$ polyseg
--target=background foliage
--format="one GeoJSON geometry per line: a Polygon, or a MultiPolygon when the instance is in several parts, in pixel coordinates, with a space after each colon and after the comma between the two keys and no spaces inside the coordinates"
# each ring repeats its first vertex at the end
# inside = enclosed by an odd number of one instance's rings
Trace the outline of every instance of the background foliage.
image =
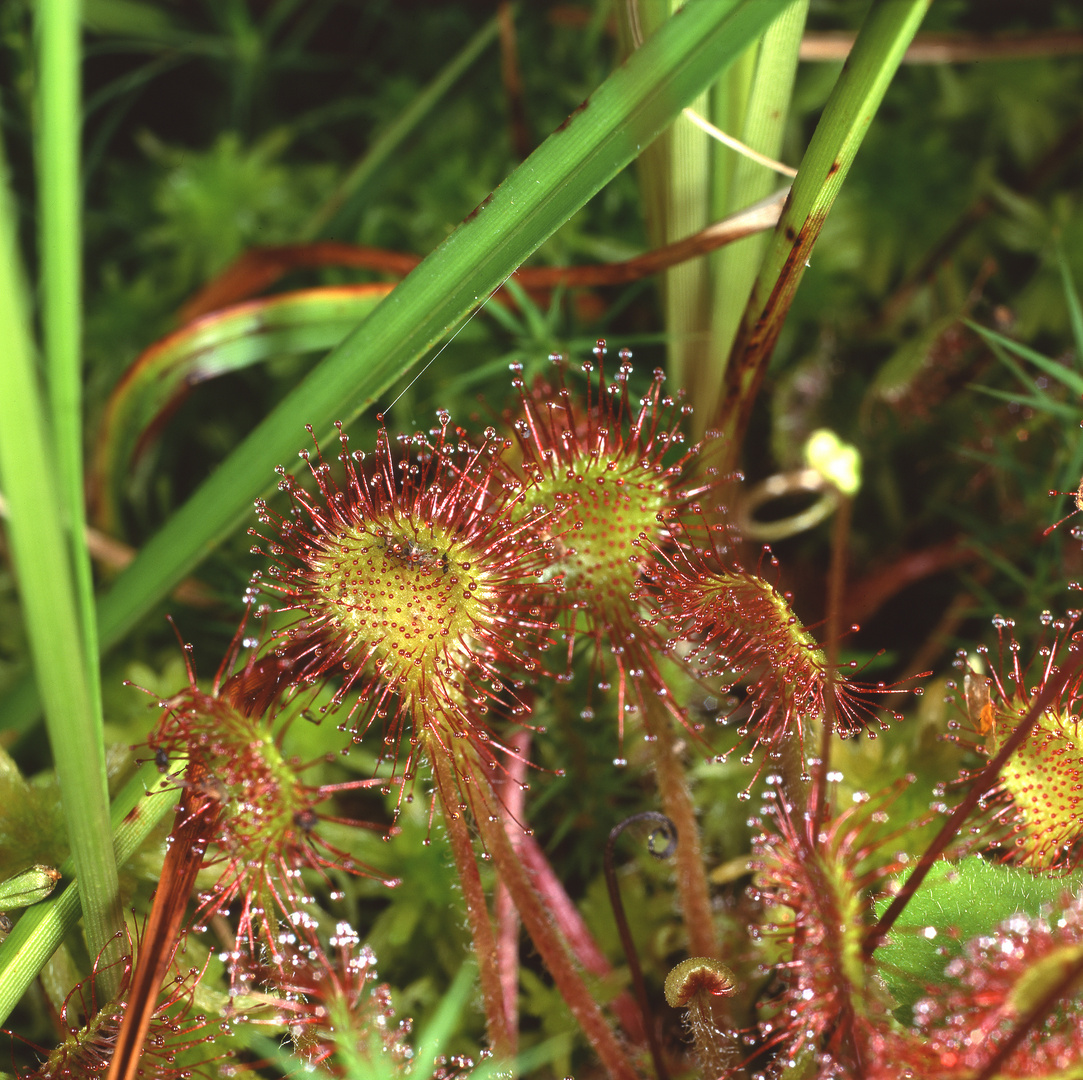
{"type": "MultiPolygon", "coordinates": [[[[1083,282],[1083,58],[1064,56],[903,65],[888,93],[815,249],[762,391],[740,462],[750,482],[798,464],[807,433],[826,425],[862,451],[865,481],[854,506],[844,621],[862,624],[843,649],[885,680],[926,668],[945,678],[956,650],[988,640],[991,615],[1010,612],[1024,645],[1037,639],[1041,611],[1063,612],[1083,559],[1070,527],[1041,535],[1071,504],[1047,491],[1075,492],[1082,469],[1079,332],[1071,323],[1071,281],[1083,282]],[[965,318],[1029,346],[1055,363],[1047,370],[995,348],[965,318]]],[[[328,238],[425,256],[607,76],[619,55],[608,5],[528,3],[514,12],[522,101],[508,95],[492,43],[332,213],[324,213],[342,178],[397,126],[439,69],[491,18],[490,5],[406,0],[161,4],[88,0],[84,8],[85,408],[88,455],[100,437],[107,396],[139,353],[176,327],[179,307],[247,248],[328,238]]],[[[639,386],[666,360],[667,333],[656,283],[516,296],[517,308],[488,304],[412,383],[405,378],[378,403],[393,431],[428,427],[437,408],[483,426],[512,406],[507,364],[521,361],[529,377],[545,370],[550,353],[585,359],[597,337],[633,349],[639,386]]],[[[537,720],[550,730],[533,751],[541,765],[566,772],[535,781],[526,811],[560,878],[615,965],[623,964],[597,857],[614,822],[651,803],[647,764],[637,744],[620,770],[610,714],[580,723],[586,689],[576,684],[554,694],[537,720]]],[[[426,847],[428,795],[420,789],[393,844],[362,838],[357,857],[413,884],[391,896],[367,880],[344,882],[343,911],[375,949],[399,1013],[425,1024],[459,969],[466,939],[449,858],[440,842],[426,847]]],[[[132,479],[119,538],[138,549],[312,364],[314,354],[281,356],[192,389],[132,479]]],[[[161,616],[170,610],[208,676],[234,632],[241,595],[256,566],[242,529],[197,568],[205,602],[191,607],[170,599],[104,658],[106,741],[124,747],[146,738],[146,701],[125,678],[163,696],[184,683],[175,637],[161,616]]],[[[2,121],[28,269],[35,275],[33,145],[35,75],[30,4],[0,5],[2,121]]],[[[648,247],[637,177],[626,169],[535,254],[534,264],[554,266],[625,259],[648,247]]],[[[1073,0],[937,0],[922,32],[1017,34],[1083,30],[1083,15],[1073,0]]],[[[706,844],[725,888],[725,864],[747,851],[746,809],[735,799],[747,773],[736,761],[695,770],[706,844]]],[[[916,752],[954,753],[926,736],[945,727],[939,692],[930,692],[910,724],[853,753],[852,783],[873,787],[913,766],[916,752]]],[[[680,948],[665,869],[642,861],[623,893],[643,953],[659,971],[680,948]]],[[[808,625],[822,618],[830,527],[773,545],[795,609],[808,625]]],[[[551,1036],[548,1067],[559,1076],[580,1065],[561,998],[526,962],[522,1008],[526,1043],[551,1036]]],[[[841,64],[801,63],[781,158],[797,164],[841,64]]],[[[11,571],[0,562],[0,691],[12,688],[29,663],[11,571]]],[[[856,0],[813,0],[810,30],[856,30],[868,6],[856,0]]],[[[388,273],[294,269],[275,288],[389,279],[388,273]]],[[[41,996],[29,998],[7,1023],[29,1039],[50,1041],[41,996]]],[[[48,765],[39,729],[5,743],[29,777],[48,765]]],[[[458,1035],[461,1050],[477,1051],[481,1016],[468,1010],[458,1035]]],[[[361,748],[333,773],[362,776],[374,759],[361,748]]],[[[353,427],[354,446],[373,442],[371,414],[353,427]]],[[[355,816],[387,816],[377,796],[364,797],[355,816]]],[[[113,786],[131,773],[117,758],[113,786]]],[[[736,891],[726,901],[741,919],[736,891]]]]}

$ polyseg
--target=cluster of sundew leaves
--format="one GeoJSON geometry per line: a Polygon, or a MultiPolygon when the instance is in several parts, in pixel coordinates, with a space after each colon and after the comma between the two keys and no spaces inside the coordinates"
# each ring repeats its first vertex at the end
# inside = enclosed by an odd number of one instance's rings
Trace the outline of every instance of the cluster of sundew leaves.
{"type": "MultiPolygon", "coordinates": [[[[592,665],[606,689],[616,674],[618,728],[653,698],[691,730],[686,711],[674,699],[655,658],[684,639],[699,648],[692,670],[727,673],[748,683],[754,741],[772,746],[823,712],[826,661],[782,595],[691,520],[725,513],[718,498],[724,479],[708,463],[696,470],[698,446],[686,449],[680,421],[689,408],[663,392],[660,370],[636,409],[629,400],[630,354],[623,350],[615,377],[606,381],[601,344],[585,366],[587,393],[577,401],[558,364],[556,379],[527,388],[514,364],[518,406],[507,418],[514,440],[490,428],[475,442],[442,412],[438,428],[394,443],[381,428],[374,456],[349,451],[341,433],[345,485],[340,487],[323,455],[306,459],[317,490],[312,494],[282,469],[280,485],[294,505],[284,517],[257,503],[261,524],[272,529],[260,548],[273,560],[261,586],[293,621],[278,633],[273,648],[283,684],[336,683],[334,706],[347,705],[347,724],[359,741],[379,719],[387,753],[399,768],[403,738],[409,739],[402,771],[411,779],[421,740],[465,739],[488,768],[499,769],[489,716],[496,713],[523,724],[549,646],[563,640],[562,659],[545,661],[559,679],[570,679],[579,637],[593,644],[592,665]]],[[[845,680],[837,679],[842,730],[857,730],[868,717],[846,707],[845,680]]]]}
{"type": "MultiPolygon", "coordinates": [[[[453,1080],[468,1075],[476,1063],[464,1055],[436,1057],[425,1072],[411,1043],[412,1021],[397,1017],[388,985],[378,981],[375,955],[348,923],[340,921],[325,935],[314,918],[297,916],[281,938],[274,962],[259,962],[245,949],[222,955],[235,977],[227,1000],[202,984],[215,958],[194,946],[188,934],[172,945],[173,960],[169,976],[152,1012],[145,1047],[140,1056],[137,1076],[159,1080],[264,1075],[264,1067],[296,1068],[330,1077],[385,1077],[427,1076],[435,1080],[453,1080]],[[247,1059],[237,1051],[246,1044],[245,1034],[265,1027],[281,1032],[291,1055],[273,1052],[272,1061],[247,1059]],[[192,952],[205,956],[201,966],[189,964],[192,952]]],[[[97,993],[98,968],[69,992],[59,1012],[61,1041],[52,1051],[16,1038],[39,1064],[33,1067],[14,1066],[19,1080],[103,1080],[112,1064],[118,1036],[129,1003],[134,964],[144,943],[137,939],[133,956],[129,937],[129,951],[116,962],[123,966],[121,985],[114,999],[102,1003],[97,993]]]]}
{"type": "MultiPolygon", "coordinates": [[[[1083,680],[1077,675],[1064,686],[1051,704],[1038,715],[1036,724],[1004,764],[995,787],[983,800],[985,811],[981,837],[987,848],[1006,861],[1043,871],[1075,869],[1083,854],[1083,733],[1079,730],[1083,700],[1083,680]]],[[[966,721],[953,723],[954,737],[985,759],[997,755],[1033,701],[1059,673],[1059,664],[1080,647],[1079,635],[1074,629],[1082,614],[1073,609],[1060,619],[1045,611],[1040,620],[1045,632],[1053,631],[1053,638],[1039,645],[1032,661],[1024,665],[1021,646],[1014,636],[1015,621],[999,615],[992,620],[998,636],[998,658],[992,663],[987,646],[976,647],[977,663],[961,651],[954,666],[964,672],[963,693],[966,721]]],[[[981,773],[980,769],[965,771],[961,779],[964,786],[981,773]]]]}
{"type": "MultiPolygon", "coordinates": [[[[316,844],[318,854],[307,857],[285,844],[274,867],[261,860],[242,866],[229,818],[253,815],[260,807],[244,804],[245,788],[230,790],[220,779],[204,784],[187,778],[184,783],[193,804],[213,807],[221,859],[211,861],[212,882],[201,897],[204,906],[170,947],[172,958],[164,985],[148,1013],[149,1024],[136,1075],[168,1078],[238,1076],[273,1065],[292,1076],[295,1066],[331,1077],[426,1075],[435,1080],[456,1080],[472,1071],[475,1061],[463,1055],[440,1056],[420,1073],[414,1048],[408,1043],[413,1021],[396,1018],[390,987],[378,981],[374,954],[347,922],[339,920],[328,934],[325,918],[313,900],[298,893],[300,864],[351,869],[351,859],[342,851],[334,862],[323,857],[332,847],[316,844]],[[220,921],[215,936],[233,943],[215,955],[200,938],[213,916],[227,914],[222,906],[237,894],[245,901],[235,936],[220,921]],[[287,1042],[267,1060],[253,1061],[253,1053],[266,1055],[273,1043],[252,1044],[251,1033],[265,1025],[276,1029],[287,1042]],[[253,899],[264,894],[275,899],[278,912],[261,910],[253,899]],[[217,988],[223,969],[229,980],[228,995],[217,988]],[[229,871],[218,875],[213,862],[225,860],[229,871]]],[[[13,1036],[40,1064],[25,1068],[11,1056],[17,1080],[103,1080],[112,1066],[127,1013],[136,1006],[135,973],[145,951],[163,946],[160,939],[152,943],[145,932],[130,935],[128,952],[115,963],[122,967],[121,985],[115,996],[104,1003],[99,996],[100,964],[68,994],[59,1012],[61,1041],[52,1051],[13,1036]]],[[[205,754],[183,752],[191,763],[212,760],[205,754]]],[[[359,823],[319,815],[321,827],[331,820],[356,827],[359,823]]],[[[215,742],[220,751],[230,749],[229,734],[215,742]]],[[[177,698],[197,699],[195,684],[177,698]]],[[[229,680],[215,691],[229,697],[229,680]]],[[[176,700],[162,705],[172,714],[178,707],[176,700]]],[[[254,742],[263,742],[266,734],[254,730],[254,742]]],[[[335,785],[336,792],[356,784],[335,785]]],[[[244,750],[239,740],[231,749],[244,750]]]]}
{"type": "MultiPolygon", "coordinates": [[[[922,175],[922,171],[918,170],[915,174],[912,169],[910,172],[906,172],[906,170],[899,170],[899,175],[905,175],[909,179],[915,175],[922,175]]],[[[1014,130],[1019,128],[1018,126],[1014,126],[1014,130]]]]}
{"type": "Polygon", "coordinates": [[[293,503],[285,517],[258,503],[265,552],[273,563],[262,584],[290,620],[267,652],[276,692],[285,685],[311,686],[329,681],[355,741],[362,741],[382,721],[382,756],[410,782],[422,757],[450,761],[458,792],[438,788],[446,812],[491,812],[480,787],[502,771],[510,740],[495,733],[502,721],[525,725],[543,673],[568,681],[577,665],[576,639],[585,637],[592,671],[606,690],[616,681],[619,739],[626,715],[640,714],[651,740],[652,724],[680,722],[709,750],[699,722],[691,719],[655,659],[672,650],[697,680],[720,674],[745,681],[758,741],[774,748],[823,715],[826,693],[836,694],[839,728],[850,734],[872,713],[850,709],[846,679],[828,680],[826,659],[779,592],[717,542],[711,526],[723,513],[719,497],[724,477],[685,446],[680,424],[688,408],[663,392],[659,370],[636,408],[629,401],[630,354],[622,351],[615,379],[606,381],[602,344],[585,367],[587,393],[573,396],[560,361],[555,378],[527,387],[513,366],[518,408],[506,416],[514,440],[489,427],[476,442],[441,413],[438,428],[393,442],[381,428],[373,456],[351,451],[340,429],[342,487],[323,455],[302,453],[317,490],[311,493],[282,469],[280,486],[293,503]],[[544,655],[552,642],[564,640],[555,662],[544,655]]]}
{"type": "Polygon", "coordinates": [[[228,658],[211,693],[200,690],[191,671],[187,687],[168,701],[151,744],[162,759],[181,754],[198,763],[206,796],[222,804],[220,850],[225,869],[201,900],[204,922],[240,897],[239,954],[251,958],[264,948],[283,979],[286,975],[282,927],[305,917],[301,868],[364,870],[319,840],[317,807],[332,791],[302,783],[297,761],[285,761],[275,723],[285,701],[327,681],[335,685],[331,709],[344,708],[358,742],[377,719],[384,721],[382,752],[412,780],[418,751],[448,756],[465,790],[474,774],[503,768],[492,715],[524,724],[546,649],[557,634],[568,641],[568,667],[557,678],[569,678],[578,627],[593,646],[591,666],[608,683],[610,667],[618,673],[618,716],[639,710],[625,701],[629,684],[636,703],[662,697],[666,712],[692,728],[652,657],[684,639],[696,653],[690,667],[698,675],[736,672],[747,682],[758,741],[773,747],[822,713],[826,660],[781,595],[755,572],[743,570],[715,538],[700,500],[715,500],[721,480],[709,470],[697,475],[690,467],[695,450],[684,450],[679,401],[663,395],[660,371],[636,410],[628,402],[629,355],[623,353],[615,381],[606,382],[598,348],[597,389],[589,363],[586,401],[575,401],[563,378],[528,389],[517,379],[520,413],[512,422],[515,440],[488,429],[476,443],[441,413],[437,429],[393,443],[381,428],[374,456],[350,452],[340,431],[345,488],[333,481],[329,462],[303,452],[318,491],[312,495],[281,470],[281,486],[294,505],[285,518],[258,504],[261,523],[277,527],[264,544],[274,563],[262,583],[294,620],[235,674],[228,658]],[[804,698],[793,693],[793,684],[804,679],[812,689],[804,698]],[[761,616],[756,639],[746,597],[761,616]],[[400,760],[402,738],[410,739],[404,764],[400,760]]]}
{"type": "MultiPolygon", "coordinates": [[[[252,657],[241,672],[228,678],[209,695],[198,690],[194,681],[170,702],[154,743],[167,757],[174,753],[204,755],[218,774],[232,766],[254,786],[231,795],[222,779],[215,780],[216,797],[237,807],[240,816],[259,810],[258,799],[268,795],[278,804],[267,820],[280,826],[282,851],[299,839],[301,849],[306,848],[317,820],[292,770],[298,763],[285,763],[272,729],[280,702],[279,695],[298,663],[303,662],[306,654],[272,651],[259,659],[252,657]],[[268,700],[274,705],[265,713],[260,710],[268,700]]],[[[778,853],[787,847],[790,854],[791,881],[776,898],[782,906],[800,910],[796,889],[804,889],[806,902],[814,901],[833,910],[817,910],[806,918],[802,932],[793,936],[806,951],[800,959],[793,957],[783,965],[793,972],[830,973],[832,986],[848,986],[852,998],[861,1002],[860,1014],[851,1029],[851,1037],[867,1039],[866,1045],[888,1045],[878,1019],[874,1024],[871,1018],[880,1016],[886,1008],[871,985],[871,973],[861,964],[857,944],[859,930],[868,922],[867,886],[871,880],[859,873],[861,829],[843,829],[844,816],[830,826],[827,834],[839,840],[838,851],[829,843],[818,852],[812,838],[799,836],[800,824],[795,824],[783,814],[774,852],[776,872],[786,865],[778,853]],[[851,942],[825,940],[824,930],[834,925],[855,927],[851,942]],[[815,951],[816,944],[824,946],[822,955],[815,951]]],[[[395,588],[410,588],[412,575],[426,585],[426,578],[442,579],[459,571],[466,575],[476,570],[454,545],[454,538],[425,546],[434,533],[423,534],[414,530],[415,521],[401,511],[428,506],[418,497],[413,504],[389,503],[401,516],[389,516],[372,531],[357,528],[354,533],[372,538],[364,552],[390,566],[395,588]]],[[[505,480],[508,474],[493,468],[483,475],[489,480],[499,478],[498,508],[494,515],[486,500],[492,488],[476,481],[469,462],[482,460],[470,442],[461,441],[458,449],[468,462],[468,468],[436,466],[435,476],[447,484],[434,484],[436,496],[457,485],[458,494],[469,492],[477,505],[490,511],[486,520],[507,520],[514,529],[524,522],[543,522],[546,550],[559,555],[570,551],[573,558],[579,557],[573,541],[566,541],[554,525],[558,518],[556,511],[539,514],[536,509],[515,520],[521,501],[517,495],[531,487],[505,480]],[[499,517],[506,505],[514,508],[505,519],[499,517]]],[[[667,524],[665,515],[656,515],[658,526],[650,537],[644,528],[631,545],[663,556],[646,572],[638,550],[629,560],[636,568],[630,599],[634,601],[651,595],[643,583],[661,577],[657,566],[690,565],[693,558],[716,559],[715,567],[721,564],[717,547],[697,549],[695,536],[677,516],[672,519],[678,525],[667,524]]],[[[815,1006],[799,1006],[790,1009],[791,1026],[767,1020],[758,1036],[769,1038],[778,1032],[774,1045],[785,1048],[784,1057],[797,1062],[812,1046],[825,1069],[816,1075],[830,1076],[836,1062],[845,1062],[849,1050],[845,1047],[823,1049],[827,1027],[817,1028],[815,1006]]],[[[720,580],[759,596],[777,610],[799,646],[823,663],[813,639],[786,609],[784,599],[747,571],[742,581],[733,570],[700,570],[695,581],[687,584],[689,594],[702,606],[716,599],[722,591],[720,580]],[[707,600],[696,594],[697,586],[707,600]]],[[[266,855],[251,846],[258,841],[240,825],[232,842],[237,860],[259,869],[267,882],[266,855]]],[[[416,474],[410,471],[416,464],[405,457],[402,470],[408,476],[423,476],[426,464],[443,461],[438,455],[425,456],[442,443],[419,440],[412,445],[422,451],[416,474]]],[[[564,594],[562,571],[526,574],[531,588],[543,591],[552,581],[557,581],[556,595],[564,594]]],[[[581,501],[574,488],[560,500],[575,507],[580,529],[587,529],[590,515],[582,510],[586,506],[597,508],[598,500],[581,501]]],[[[289,881],[305,857],[294,852],[278,864],[284,881],[289,881]]],[[[725,632],[698,626],[695,631],[683,635],[702,651],[704,638],[725,632]]],[[[469,639],[461,652],[453,653],[445,643],[443,656],[452,660],[474,659],[473,644],[469,639]]],[[[343,493],[326,481],[320,492],[330,496],[327,503],[341,513],[344,500],[333,497],[343,493]]],[[[1056,655],[1056,646],[1043,652],[1042,682],[1056,671],[1051,659],[1056,655]]],[[[798,974],[792,983],[799,986],[802,1001],[831,997],[826,986],[821,994],[806,994],[810,986],[801,986],[798,974]]],[[[1015,667],[1005,681],[1024,685],[1016,650],[1010,649],[1015,667]]],[[[410,684],[409,672],[400,678],[411,694],[420,695],[426,688],[423,683],[410,684]]],[[[922,1055],[908,1043],[891,1051],[903,1055],[904,1049],[916,1059],[922,1055]]],[[[470,604],[478,590],[468,586],[462,590],[464,602],[470,604]]],[[[353,559],[361,545],[340,544],[353,559]]],[[[1003,703],[1012,700],[1002,684],[995,679],[1003,703]]],[[[1058,624],[1056,629],[1068,634],[1075,619],[1074,612],[1069,623],[1058,624]]],[[[485,616],[474,614],[469,625],[485,625],[485,616]]],[[[329,866],[332,862],[322,859],[305,863],[311,866],[329,866]]],[[[301,897],[292,896],[282,909],[294,907],[301,897]]],[[[338,593],[349,592],[349,586],[332,582],[338,593]]],[[[771,886],[766,877],[760,884],[765,897],[771,886]]],[[[323,461],[314,469],[319,475],[327,476],[323,461]]],[[[443,417],[438,439],[447,431],[447,421],[443,417]]],[[[719,650],[719,664],[726,660],[725,650],[719,650]]],[[[776,655],[767,648],[764,663],[776,655]]],[[[499,462],[498,454],[490,454],[488,462],[499,462]]],[[[316,796],[325,797],[328,792],[312,789],[316,796]]],[[[490,703],[501,699],[492,694],[485,699],[490,703]]],[[[303,681],[306,685],[319,680],[310,676],[303,681]]],[[[382,465],[394,466],[389,454],[382,465]]],[[[400,488],[389,489],[393,495],[402,493],[400,488]]],[[[990,709],[991,724],[997,710],[990,709]]],[[[235,888],[230,896],[248,887],[235,888]]],[[[589,595],[588,583],[580,585],[589,595]]],[[[317,572],[327,572],[316,563],[317,572]]]]}
{"type": "MultiPolygon", "coordinates": [[[[856,806],[821,823],[813,807],[795,811],[782,787],[760,819],[761,830],[753,841],[756,895],[763,906],[762,924],[753,931],[766,992],[759,997],[760,1020],[743,1041],[750,1050],[728,1075],[807,1075],[822,1080],[859,1074],[869,1077],[1065,1076],[1073,1075],[1083,1049],[1078,998],[1067,981],[1081,962],[1079,901],[1065,877],[1030,889],[1033,872],[1077,868],[1081,830],[1073,801],[1080,786],[1080,758],[1074,742],[1081,682],[1079,675],[1062,684],[1059,665],[1080,646],[1074,628],[1080,616],[1074,610],[1061,620],[1046,614],[1041,622],[1056,635],[1025,665],[1009,619],[996,618],[1000,644],[1000,667],[980,676],[964,653],[956,665],[966,671],[966,709],[970,738],[984,736],[988,745],[971,745],[990,756],[1003,747],[1034,700],[1055,679],[1062,688],[1000,772],[969,846],[981,845],[1007,863],[993,901],[976,918],[961,912],[955,921],[974,936],[962,940],[935,892],[922,911],[894,933],[946,942],[916,964],[913,947],[897,940],[881,956],[867,948],[877,911],[872,902],[901,886],[892,876],[911,860],[888,824],[897,793],[874,800],[855,797],[856,806]],[[886,855],[895,844],[900,853],[895,864],[886,855]],[[994,925],[988,914],[1000,911],[1003,922],[994,925]],[[906,971],[893,965],[908,956],[906,971]]],[[[963,774],[962,784],[977,783],[981,769],[963,774]]],[[[909,830],[913,823],[904,818],[895,829],[909,830]]]]}

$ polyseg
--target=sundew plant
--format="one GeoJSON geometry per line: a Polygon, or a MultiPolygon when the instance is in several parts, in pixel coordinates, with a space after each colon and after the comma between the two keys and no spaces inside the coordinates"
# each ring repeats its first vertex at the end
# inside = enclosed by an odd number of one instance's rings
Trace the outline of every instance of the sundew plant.
{"type": "Polygon", "coordinates": [[[307,1077],[954,1080],[1083,1077],[1083,530],[1083,307],[1076,284],[1083,274],[1083,14],[1072,0],[686,0],[470,5],[423,0],[205,2],[13,0],[0,10],[0,1069],[7,1078],[307,1077]]]}

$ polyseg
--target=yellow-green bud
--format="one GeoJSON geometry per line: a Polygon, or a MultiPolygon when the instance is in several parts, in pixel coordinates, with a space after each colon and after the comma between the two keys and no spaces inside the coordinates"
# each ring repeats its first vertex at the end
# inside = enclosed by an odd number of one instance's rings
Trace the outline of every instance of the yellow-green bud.
{"type": "Polygon", "coordinates": [[[860,487],[861,456],[854,446],[844,443],[830,429],[817,429],[809,438],[804,450],[807,464],[818,472],[844,495],[853,496],[860,487]]]}
{"type": "Polygon", "coordinates": [[[56,869],[40,864],[36,864],[0,883],[0,913],[38,903],[49,896],[62,876],[56,869]]]}

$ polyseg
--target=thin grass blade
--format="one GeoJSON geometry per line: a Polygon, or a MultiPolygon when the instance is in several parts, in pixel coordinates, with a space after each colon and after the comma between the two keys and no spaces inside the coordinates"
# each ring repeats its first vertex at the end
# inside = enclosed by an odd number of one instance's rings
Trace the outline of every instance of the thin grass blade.
{"type": "Polygon", "coordinates": [[[15,237],[15,211],[4,161],[0,157],[0,338],[6,345],[0,368],[0,481],[9,509],[7,528],[36,681],[42,696],[71,848],[84,885],[84,909],[89,944],[96,953],[104,950],[121,924],[117,872],[110,838],[105,761],[99,711],[94,704],[93,685],[86,662],[79,601],[62,512],[63,501],[56,481],[54,447],[49,434],[44,401],[38,384],[28,298],[15,237]]]}
{"type": "Polygon", "coordinates": [[[793,184],[789,200],[769,247],[746,309],[729,360],[720,405],[709,427],[720,429],[732,449],[741,446],[754,401],[793,298],[824,223],[889,84],[932,0],[878,0],[872,7],[825,108],[793,184]]]}

